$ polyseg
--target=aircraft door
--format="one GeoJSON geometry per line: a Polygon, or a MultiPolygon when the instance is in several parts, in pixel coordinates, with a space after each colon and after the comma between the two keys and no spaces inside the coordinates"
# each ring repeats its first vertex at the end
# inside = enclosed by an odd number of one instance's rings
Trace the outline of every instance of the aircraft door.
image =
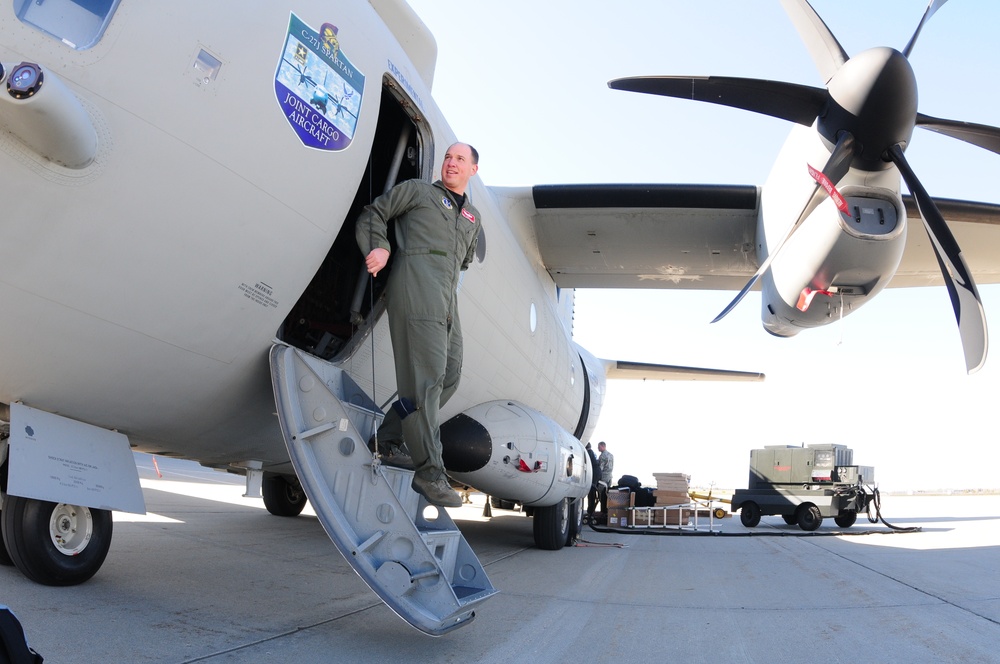
{"type": "MultiPolygon", "coordinates": [[[[390,81],[386,81],[382,89],[378,122],[366,171],[360,182],[349,212],[335,241],[319,270],[283,323],[277,335],[281,341],[328,361],[339,362],[351,356],[365,339],[385,309],[381,297],[391,271],[392,261],[374,280],[369,279],[361,253],[355,241],[354,223],[366,204],[397,183],[408,179],[428,177],[429,169],[423,158],[427,127],[411,117],[406,110],[415,108],[390,81]]],[[[393,229],[390,222],[390,244],[395,245],[393,229]]]]}

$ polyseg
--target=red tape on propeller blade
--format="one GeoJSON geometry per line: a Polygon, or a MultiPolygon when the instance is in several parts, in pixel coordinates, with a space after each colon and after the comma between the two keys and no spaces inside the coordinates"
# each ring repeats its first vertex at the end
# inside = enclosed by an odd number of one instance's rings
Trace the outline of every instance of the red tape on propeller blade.
{"type": "Polygon", "coordinates": [[[849,208],[844,198],[839,192],[832,181],[822,172],[807,164],[808,170],[810,175],[827,193],[840,211],[849,216],[849,208]]]}
{"type": "Polygon", "coordinates": [[[814,290],[807,287],[801,291],[796,307],[799,310],[803,312],[807,311],[815,295],[820,294],[830,296],[835,295],[834,291],[822,289],[814,290]]]}

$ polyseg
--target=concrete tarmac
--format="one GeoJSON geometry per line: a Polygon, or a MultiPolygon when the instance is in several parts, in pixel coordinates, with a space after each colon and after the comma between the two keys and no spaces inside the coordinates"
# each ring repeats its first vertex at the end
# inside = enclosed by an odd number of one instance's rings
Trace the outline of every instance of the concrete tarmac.
{"type": "Polygon", "coordinates": [[[32,646],[50,663],[227,662],[614,662],[998,662],[1000,651],[1000,496],[882,497],[882,514],[893,525],[923,527],[920,533],[894,534],[862,517],[848,532],[872,532],[841,537],[830,519],[812,536],[767,516],[757,528],[746,530],[737,517],[716,521],[716,535],[665,535],[585,531],[581,545],[554,552],[534,549],[531,519],[513,511],[493,510],[492,519],[482,517],[484,496],[473,495],[474,504],[450,511],[501,593],[484,603],[472,624],[436,639],[416,631],[386,608],[342,559],[312,514],[287,519],[268,515],[259,499],[245,499],[239,480],[159,460],[162,478],[141,467],[148,516],[115,514],[115,534],[108,560],[93,579],[77,587],[53,588],[30,583],[13,567],[0,568],[0,604],[8,604],[21,620],[32,646]]]}

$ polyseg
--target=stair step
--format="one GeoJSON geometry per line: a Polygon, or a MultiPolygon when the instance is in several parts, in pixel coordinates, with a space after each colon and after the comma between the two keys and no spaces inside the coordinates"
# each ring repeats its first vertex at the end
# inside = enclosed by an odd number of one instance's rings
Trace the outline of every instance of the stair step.
{"type": "Polygon", "coordinates": [[[439,635],[469,623],[475,616],[474,607],[496,593],[477,557],[444,508],[433,506],[411,488],[413,472],[374,463],[366,444],[382,415],[345,372],[331,364],[281,344],[271,349],[272,378],[281,427],[294,469],[327,534],[355,570],[393,611],[423,633],[439,635]]]}
{"type": "Polygon", "coordinates": [[[417,510],[421,496],[410,487],[414,475],[413,471],[386,466],[382,466],[382,470],[391,490],[398,498],[410,520],[416,523],[418,517],[417,510]]]}

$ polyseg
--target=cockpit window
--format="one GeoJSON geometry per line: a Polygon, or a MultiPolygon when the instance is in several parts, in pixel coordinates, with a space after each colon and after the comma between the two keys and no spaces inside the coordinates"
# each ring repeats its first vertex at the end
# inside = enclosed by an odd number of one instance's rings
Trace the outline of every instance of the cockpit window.
{"type": "Polygon", "coordinates": [[[100,40],[121,0],[13,0],[15,12],[21,21],[61,41],[74,49],[82,50],[92,47],[100,40]]]}

